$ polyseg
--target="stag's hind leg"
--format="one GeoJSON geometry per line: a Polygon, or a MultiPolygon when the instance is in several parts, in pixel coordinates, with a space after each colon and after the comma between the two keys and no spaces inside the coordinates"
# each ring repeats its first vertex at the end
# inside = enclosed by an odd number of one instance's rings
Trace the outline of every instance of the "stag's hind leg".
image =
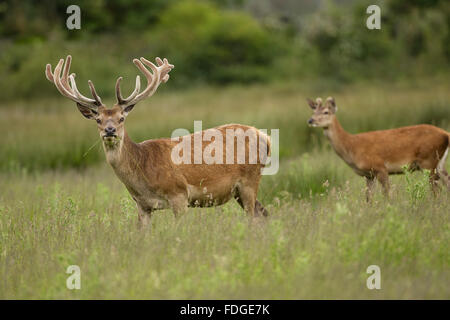
{"type": "Polygon", "coordinates": [[[235,197],[238,202],[245,211],[250,217],[253,217],[259,213],[256,209],[256,201],[257,203],[256,197],[257,189],[255,192],[254,188],[248,186],[244,186],[240,185],[237,189],[235,193],[235,197]]]}
{"type": "Polygon", "coordinates": [[[266,208],[257,200],[255,202],[255,213],[258,215],[264,215],[262,216],[267,217],[269,214],[266,208]]]}
{"type": "MultiPolygon", "coordinates": [[[[255,201],[254,214],[255,216],[259,216],[261,215],[265,217],[267,217],[269,214],[266,208],[256,199],[255,201]]],[[[236,194],[235,198],[236,200],[243,209],[247,211],[239,194],[236,194]]]]}
{"type": "Polygon", "coordinates": [[[254,217],[256,212],[255,208],[256,198],[254,191],[250,188],[246,187],[244,187],[239,189],[238,201],[239,203],[245,211],[250,217],[254,217]]]}
{"type": "Polygon", "coordinates": [[[447,147],[447,148],[442,157],[439,161],[436,168],[436,171],[443,184],[446,186],[449,191],[450,191],[450,176],[446,170],[445,168],[445,164],[447,156],[448,156],[450,147],[447,147]]]}

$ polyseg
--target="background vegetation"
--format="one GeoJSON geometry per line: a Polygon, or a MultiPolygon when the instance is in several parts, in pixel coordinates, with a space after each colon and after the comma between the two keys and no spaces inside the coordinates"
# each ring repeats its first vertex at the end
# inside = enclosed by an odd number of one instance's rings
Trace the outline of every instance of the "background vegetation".
{"type": "Polygon", "coordinates": [[[450,61],[450,5],[444,0],[424,1],[420,0],[352,1],[240,0],[218,1],[182,0],[125,0],[41,1],[26,0],[20,1],[6,0],[0,7],[0,86],[3,100],[14,100],[18,97],[34,99],[38,97],[54,96],[54,89],[43,80],[43,66],[71,53],[80,83],[85,83],[88,77],[92,79],[103,96],[112,96],[114,80],[120,75],[130,78],[137,72],[131,62],[134,57],[168,56],[176,68],[172,73],[171,88],[181,88],[206,83],[221,86],[232,83],[271,82],[304,79],[316,79],[342,83],[381,77],[385,80],[423,76],[427,74],[445,73],[450,61]],[[382,29],[369,31],[365,26],[368,15],[365,11],[369,4],[379,4],[382,9],[382,29]],[[77,3],[82,11],[80,30],[68,30],[65,26],[67,6],[77,3]]]}
{"type": "Polygon", "coordinates": [[[334,154],[321,131],[305,125],[311,113],[305,98],[335,96],[339,109],[338,116],[345,129],[353,133],[429,122],[450,131],[449,85],[450,37],[450,6],[446,1],[434,0],[339,1],[253,0],[203,1],[184,0],[5,1],[0,4],[0,276],[0,298],[239,298],[426,298],[449,299],[449,194],[444,192],[431,196],[424,173],[393,177],[393,196],[388,202],[378,192],[372,204],[364,202],[364,183],[334,154]],[[137,71],[131,61],[135,57],[165,56],[176,66],[169,81],[152,98],[137,105],[126,121],[127,130],[134,141],[170,136],[175,128],[193,129],[193,120],[202,120],[204,129],[232,121],[280,131],[280,170],[277,175],[263,177],[259,197],[272,213],[268,220],[249,222],[234,201],[215,209],[192,209],[177,222],[167,209],[154,215],[150,229],[136,229],[137,213],[132,200],[105,160],[94,122],[83,119],[72,103],[61,96],[44,77],[45,63],[56,64],[57,60],[71,53],[80,90],[87,93],[87,80],[92,79],[106,104],[113,104],[115,79],[124,75],[124,91],[131,91],[137,71]],[[67,265],[78,264],[82,271],[82,290],[72,292],[65,287],[67,265]],[[66,7],[76,2],[82,9],[81,31],[65,29],[66,7]],[[382,291],[366,289],[366,267],[374,263],[382,267],[382,291]],[[381,6],[382,30],[366,29],[366,5],[375,3],[381,6]]]}

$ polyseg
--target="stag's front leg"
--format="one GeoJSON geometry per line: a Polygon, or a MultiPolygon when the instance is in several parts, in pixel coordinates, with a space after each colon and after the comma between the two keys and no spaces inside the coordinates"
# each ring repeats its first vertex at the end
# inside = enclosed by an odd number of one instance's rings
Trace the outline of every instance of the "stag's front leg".
{"type": "Polygon", "coordinates": [[[138,227],[143,228],[149,225],[151,217],[152,209],[146,208],[145,208],[137,203],[138,213],[138,227]]]}
{"type": "Polygon", "coordinates": [[[183,193],[184,194],[176,194],[169,198],[169,204],[175,216],[175,218],[179,218],[178,217],[186,212],[188,207],[188,200],[187,195],[183,193]]]}

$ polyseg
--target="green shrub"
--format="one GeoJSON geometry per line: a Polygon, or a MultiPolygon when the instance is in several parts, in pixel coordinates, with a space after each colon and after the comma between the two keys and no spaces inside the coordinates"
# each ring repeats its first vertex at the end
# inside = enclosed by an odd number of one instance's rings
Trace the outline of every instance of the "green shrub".
{"type": "Polygon", "coordinates": [[[266,71],[277,54],[275,41],[269,33],[254,19],[245,13],[230,11],[221,11],[211,4],[204,2],[195,2],[188,0],[179,2],[172,6],[162,15],[156,32],[160,45],[160,49],[163,55],[171,57],[173,62],[178,66],[178,80],[183,79],[190,82],[193,78],[208,82],[222,83],[233,82],[247,82],[263,80],[267,79],[266,71]]]}
{"type": "Polygon", "coordinates": [[[389,69],[389,59],[393,53],[393,44],[389,36],[389,32],[386,28],[371,31],[366,28],[365,13],[366,6],[362,4],[354,7],[353,12],[347,12],[342,9],[332,5],[326,7],[308,19],[305,32],[305,36],[315,52],[320,58],[318,66],[319,72],[326,75],[347,80],[355,79],[358,75],[369,75],[380,70],[379,66],[383,66],[383,72],[389,69]]]}

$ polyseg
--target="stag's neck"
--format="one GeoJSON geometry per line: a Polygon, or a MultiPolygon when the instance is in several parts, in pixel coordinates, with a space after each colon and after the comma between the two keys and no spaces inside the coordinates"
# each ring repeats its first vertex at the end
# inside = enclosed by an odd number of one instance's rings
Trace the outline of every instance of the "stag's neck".
{"type": "Polygon", "coordinates": [[[132,141],[128,135],[125,130],[122,140],[121,138],[118,143],[114,145],[109,145],[104,142],[103,145],[107,161],[112,167],[116,172],[117,174],[122,173],[126,173],[133,166],[132,162],[136,160],[140,151],[138,145],[132,141]]]}
{"type": "Polygon", "coordinates": [[[327,137],[336,153],[346,162],[351,165],[353,161],[352,158],[352,135],[345,131],[340,124],[337,118],[334,117],[330,126],[324,129],[324,133],[327,137]]]}

